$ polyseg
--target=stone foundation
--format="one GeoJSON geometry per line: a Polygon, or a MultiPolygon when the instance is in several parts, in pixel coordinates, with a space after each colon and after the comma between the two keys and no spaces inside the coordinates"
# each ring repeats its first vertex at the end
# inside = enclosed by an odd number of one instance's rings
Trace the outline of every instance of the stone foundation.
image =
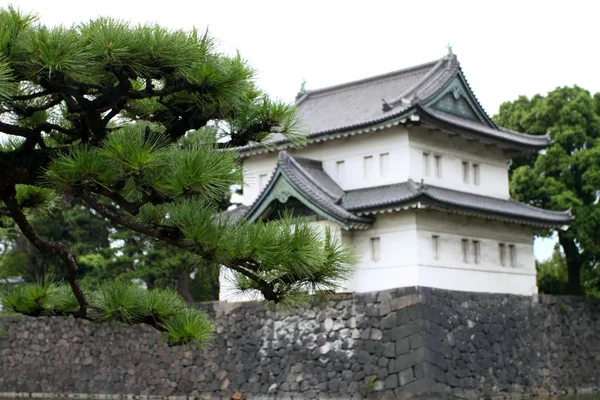
{"type": "Polygon", "coordinates": [[[211,346],[203,351],[187,348],[169,348],[162,340],[159,333],[146,326],[133,327],[97,325],[71,318],[38,318],[20,317],[0,318],[0,393],[39,393],[105,395],[188,396],[211,399],[230,399],[241,394],[244,399],[407,398],[425,394],[477,398],[516,397],[594,391],[600,389],[600,302],[588,299],[546,296],[532,297],[447,291],[425,288],[405,288],[376,293],[335,295],[327,301],[290,313],[280,313],[259,303],[211,303],[203,305],[214,317],[217,327],[216,337],[211,346]]]}

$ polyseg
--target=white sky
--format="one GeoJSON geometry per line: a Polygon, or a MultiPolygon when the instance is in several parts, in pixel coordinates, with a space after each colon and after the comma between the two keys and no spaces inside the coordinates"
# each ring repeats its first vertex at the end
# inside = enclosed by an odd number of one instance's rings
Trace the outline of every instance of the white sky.
{"type": "MultiPolygon", "coordinates": [[[[546,1],[459,1],[405,1],[359,1],[305,0],[297,2],[255,0],[251,1],[113,0],[94,1],[40,0],[0,1],[1,6],[12,4],[24,10],[37,12],[43,23],[50,25],[69,25],[102,15],[116,17],[135,22],[156,22],[174,29],[207,28],[218,39],[223,52],[232,53],[237,49],[257,69],[259,85],[273,97],[292,102],[304,77],[307,81],[306,89],[314,89],[390,71],[434,60],[446,54],[446,44],[450,42],[476,95],[489,114],[494,115],[502,102],[514,99],[521,94],[530,95],[547,92],[558,86],[578,84],[594,93],[600,91],[598,39],[597,31],[600,2],[594,0],[546,1]]],[[[553,242],[536,243],[536,256],[545,258],[551,253],[553,242]]]]}

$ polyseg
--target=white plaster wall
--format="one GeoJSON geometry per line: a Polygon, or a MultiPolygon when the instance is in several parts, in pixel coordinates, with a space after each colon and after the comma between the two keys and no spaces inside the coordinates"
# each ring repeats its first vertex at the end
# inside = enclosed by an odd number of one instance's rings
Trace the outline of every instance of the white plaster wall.
{"type": "Polygon", "coordinates": [[[421,267],[419,279],[419,285],[455,290],[463,290],[479,292],[497,292],[529,295],[537,292],[535,262],[533,250],[533,231],[520,225],[450,214],[434,211],[421,210],[417,215],[419,264],[421,267]],[[478,264],[474,264],[472,243],[473,239],[480,242],[480,259],[478,264]],[[468,263],[463,262],[462,239],[467,239],[469,243],[468,263]],[[433,258],[432,235],[438,235],[438,260],[433,258]],[[514,245],[516,250],[516,266],[511,268],[509,245],[514,245]],[[501,266],[498,243],[505,243],[505,266],[501,266]]]}
{"type": "MultiPolygon", "coordinates": [[[[387,130],[342,138],[318,143],[314,143],[297,150],[291,149],[287,150],[290,154],[322,161],[325,172],[336,181],[345,190],[349,190],[403,182],[407,180],[409,175],[408,140],[408,132],[403,128],[396,128],[387,130]],[[380,168],[380,154],[389,153],[389,172],[386,176],[382,176],[380,168]],[[373,156],[373,173],[368,177],[364,176],[363,165],[365,156],[373,156]],[[344,177],[338,181],[336,175],[336,162],[344,160],[344,177]]],[[[266,173],[270,178],[276,167],[278,152],[251,156],[244,160],[244,170],[243,205],[251,205],[260,193],[259,182],[259,176],[266,173]]]]}
{"type": "MultiPolygon", "coordinates": [[[[330,226],[334,235],[340,235],[344,243],[354,246],[359,258],[354,275],[350,281],[343,285],[340,291],[357,292],[369,292],[409,286],[423,286],[451,290],[529,295],[537,293],[535,263],[533,251],[533,233],[531,229],[518,225],[451,214],[430,210],[408,210],[397,213],[377,214],[375,224],[368,230],[345,231],[328,221],[318,221],[319,227],[330,226]],[[379,261],[372,260],[371,238],[380,238],[381,253],[379,261]],[[478,264],[473,262],[472,240],[480,241],[480,260],[478,264]],[[506,266],[500,265],[498,243],[506,244],[506,266]],[[469,263],[463,262],[462,239],[469,239],[469,263]],[[511,268],[508,244],[516,247],[516,266],[511,268]],[[439,236],[438,259],[433,258],[432,235],[439,236]]],[[[233,296],[224,278],[221,288],[221,299],[239,301],[245,299],[233,296]]]]}
{"type": "Polygon", "coordinates": [[[420,127],[414,127],[409,129],[410,159],[410,177],[419,183],[423,179],[425,183],[457,190],[506,199],[509,198],[509,185],[507,159],[500,148],[488,146],[474,141],[468,141],[459,137],[451,137],[441,132],[432,132],[420,127]],[[479,164],[480,168],[479,186],[473,183],[472,163],[479,164]],[[463,179],[463,161],[470,162],[470,169],[469,184],[465,183],[463,179]],[[430,175],[426,175],[424,170],[423,155],[424,151],[430,154],[430,175]],[[436,176],[434,155],[441,155],[442,171],[441,177],[436,176]]]}
{"type": "Polygon", "coordinates": [[[378,290],[383,287],[390,288],[416,285],[418,281],[417,252],[416,215],[412,210],[401,213],[390,213],[377,216],[376,221],[370,229],[348,232],[346,242],[354,246],[359,258],[359,264],[352,282],[348,286],[349,291],[366,292],[378,290]],[[381,253],[379,261],[374,261],[372,257],[371,238],[380,238],[381,253]]]}

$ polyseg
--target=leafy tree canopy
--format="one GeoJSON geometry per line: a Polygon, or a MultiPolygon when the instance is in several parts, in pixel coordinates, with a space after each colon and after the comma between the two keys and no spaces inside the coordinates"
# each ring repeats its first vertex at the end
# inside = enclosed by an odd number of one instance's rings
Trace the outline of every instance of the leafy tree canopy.
{"type": "Polygon", "coordinates": [[[511,179],[511,193],[514,198],[536,206],[554,210],[571,209],[575,219],[569,229],[558,233],[559,244],[565,257],[568,273],[568,294],[582,294],[581,274],[584,268],[587,275],[598,275],[600,259],[600,205],[598,201],[600,193],[600,93],[593,95],[579,87],[559,87],[545,96],[537,95],[530,99],[523,96],[512,102],[503,103],[494,119],[499,125],[522,132],[536,135],[549,134],[555,144],[534,157],[513,160],[511,179]]]}
{"type": "MultiPolygon", "coordinates": [[[[294,107],[271,99],[254,83],[254,71],[240,55],[230,56],[220,53],[209,33],[172,31],[157,25],[134,25],[105,17],[70,27],[46,27],[37,23],[35,16],[8,8],[0,11],[0,131],[12,137],[0,148],[0,214],[14,222],[39,252],[58,255],[68,268],[66,278],[78,304],[77,311],[68,311],[77,317],[104,320],[101,315],[128,322],[149,321],[148,305],[137,304],[126,287],[105,287],[90,298],[77,283],[78,261],[66,244],[44,238],[30,222],[30,217],[60,196],[68,195],[87,204],[96,213],[112,223],[186,251],[206,262],[233,270],[241,290],[255,291],[274,303],[309,291],[333,289],[350,274],[351,252],[329,235],[323,236],[316,227],[290,218],[264,223],[234,221],[219,211],[219,204],[233,186],[241,183],[242,173],[237,154],[229,149],[264,140],[275,132],[301,145],[294,107]],[[177,144],[187,133],[201,131],[184,145],[177,144]]],[[[185,343],[185,329],[202,318],[182,311],[177,319],[153,324],[163,330],[178,330],[185,343]]],[[[43,298],[38,286],[36,295],[16,293],[37,301],[43,298]]],[[[42,313],[54,308],[37,304],[42,313]]]]}

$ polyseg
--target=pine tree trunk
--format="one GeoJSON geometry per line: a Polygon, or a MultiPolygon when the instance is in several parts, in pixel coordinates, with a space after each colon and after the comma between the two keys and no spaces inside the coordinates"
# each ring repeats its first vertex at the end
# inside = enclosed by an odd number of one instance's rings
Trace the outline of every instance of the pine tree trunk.
{"type": "Polygon", "coordinates": [[[184,299],[188,303],[192,303],[193,300],[190,294],[190,279],[189,272],[185,271],[181,271],[179,275],[177,285],[177,291],[184,299]]]}
{"type": "Polygon", "coordinates": [[[210,281],[211,300],[216,301],[220,300],[219,299],[220,291],[220,285],[218,277],[215,278],[211,276],[210,281]]]}
{"type": "Polygon", "coordinates": [[[583,295],[583,291],[581,283],[581,274],[582,258],[579,249],[576,244],[575,241],[568,232],[559,232],[559,242],[564,252],[566,260],[568,272],[568,287],[567,285],[568,294],[573,295],[583,295]]]}

